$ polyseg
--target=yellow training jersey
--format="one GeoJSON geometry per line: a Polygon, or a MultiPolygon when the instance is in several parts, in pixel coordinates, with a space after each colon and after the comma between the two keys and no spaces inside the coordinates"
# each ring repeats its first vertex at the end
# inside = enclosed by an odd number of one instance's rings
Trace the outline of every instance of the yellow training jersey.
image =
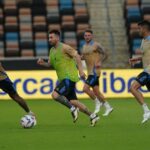
{"type": "Polygon", "coordinates": [[[150,74],[150,36],[147,37],[142,40],[141,47],[142,52],[143,50],[143,54],[142,58],[144,70],[150,74]]]}
{"type": "Polygon", "coordinates": [[[94,75],[96,73],[97,76],[100,76],[100,68],[95,68],[95,64],[99,62],[100,60],[101,62],[101,54],[99,49],[101,46],[100,44],[94,41],[91,41],[91,42],[87,44],[87,43],[83,45],[83,47],[81,53],[83,56],[83,60],[84,58],[87,67],[87,71],[88,75],[94,75]]]}

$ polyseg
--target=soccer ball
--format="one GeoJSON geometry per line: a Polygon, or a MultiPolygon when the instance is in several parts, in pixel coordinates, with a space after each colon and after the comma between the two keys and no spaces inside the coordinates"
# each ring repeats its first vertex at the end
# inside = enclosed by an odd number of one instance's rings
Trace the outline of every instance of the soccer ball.
{"type": "Polygon", "coordinates": [[[22,127],[25,128],[31,128],[36,125],[36,120],[34,116],[28,115],[26,115],[22,117],[20,122],[22,127]]]}

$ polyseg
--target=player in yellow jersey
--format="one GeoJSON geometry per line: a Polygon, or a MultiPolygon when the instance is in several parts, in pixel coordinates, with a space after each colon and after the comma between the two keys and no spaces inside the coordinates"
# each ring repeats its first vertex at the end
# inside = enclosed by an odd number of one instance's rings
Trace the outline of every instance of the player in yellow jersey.
{"type": "Polygon", "coordinates": [[[133,58],[129,59],[130,64],[132,65],[136,63],[137,61],[142,60],[144,69],[144,71],[140,73],[137,77],[135,81],[133,81],[132,86],[131,84],[130,90],[133,95],[142,107],[144,111],[142,123],[145,123],[149,118],[150,120],[150,111],[147,105],[144,101],[144,98],[142,94],[139,90],[140,87],[146,85],[147,88],[150,92],[150,22],[148,21],[142,21],[138,23],[139,28],[139,32],[140,34],[143,38],[141,45],[141,49],[140,53],[142,54],[142,57],[133,58]]]}
{"type": "Polygon", "coordinates": [[[19,96],[19,95],[14,87],[12,82],[9,78],[4,69],[1,63],[0,64],[0,89],[1,89],[5,92],[15,101],[23,108],[25,112],[26,112],[30,115],[34,115],[30,110],[23,98],[19,96]]]}
{"type": "Polygon", "coordinates": [[[49,58],[48,62],[47,62],[40,58],[37,62],[40,65],[47,67],[52,66],[56,71],[58,77],[59,83],[56,87],[52,94],[53,99],[69,108],[71,111],[73,118],[73,120],[75,123],[78,117],[78,109],[83,112],[90,117],[91,122],[91,126],[95,126],[96,122],[100,119],[99,118],[96,114],[90,112],[85,105],[78,101],[77,98],[75,91],[75,85],[78,80],[79,80],[78,73],[78,71],[81,78],[85,78],[85,75],[83,71],[80,57],[77,52],[77,51],[68,45],[64,43],[60,42],[60,32],[57,30],[53,30],[49,32],[49,41],[52,46],[50,50],[49,58]]]}
{"type": "Polygon", "coordinates": [[[104,95],[100,92],[99,87],[99,78],[101,73],[101,69],[102,63],[107,57],[106,53],[103,47],[98,43],[93,40],[93,31],[91,30],[86,30],[84,34],[85,43],[81,51],[82,59],[84,59],[86,64],[88,77],[84,84],[83,91],[89,95],[91,99],[95,100],[95,109],[94,113],[98,113],[100,110],[100,108],[102,105],[105,106],[106,110],[103,116],[108,116],[113,110],[113,109],[110,105],[106,100],[104,97],[104,95]]]}

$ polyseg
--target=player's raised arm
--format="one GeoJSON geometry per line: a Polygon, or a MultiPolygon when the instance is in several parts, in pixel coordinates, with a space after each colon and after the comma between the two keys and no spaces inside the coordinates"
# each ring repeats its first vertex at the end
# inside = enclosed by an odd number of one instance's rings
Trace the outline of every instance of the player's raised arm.
{"type": "Polygon", "coordinates": [[[48,60],[48,62],[45,61],[41,58],[40,57],[37,61],[37,64],[45,67],[50,67],[50,60],[48,60]]]}

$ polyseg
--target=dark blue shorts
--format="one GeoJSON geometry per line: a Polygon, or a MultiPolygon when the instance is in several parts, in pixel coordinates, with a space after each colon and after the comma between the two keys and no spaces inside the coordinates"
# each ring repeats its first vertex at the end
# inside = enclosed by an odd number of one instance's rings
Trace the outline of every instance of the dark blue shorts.
{"type": "Polygon", "coordinates": [[[75,89],[76,82],[74,82],[68,79],[65,79],[63,80],[56,86],[55,91],[61,95],[65,96],[68,100],[77,100],[76,91],[75,93],[76,87],[75,89]]]}
{"type": "Polygon", "coordinates": [[[3,80],[0,80],[0,89],[1,89],[5,92],[9,94],[16,94],[17,93],[13,85],[13,84],[9,78],[7,78],[3,80]]]}
{"type": "Polygon", "coordinates": [[[87,84],[92,87],[97,86],[99,86],[99,76],[91,75],[90,74],[85,82],[87,84]]]}
{"type": "Polygon", "coordinates": [[[143,72],[141,73],[136,77],[136,81],[140,83],[143,87],[145,84],[147,88],[150,92],[150,74],[146,73],[147,72],[143,72]]]}

